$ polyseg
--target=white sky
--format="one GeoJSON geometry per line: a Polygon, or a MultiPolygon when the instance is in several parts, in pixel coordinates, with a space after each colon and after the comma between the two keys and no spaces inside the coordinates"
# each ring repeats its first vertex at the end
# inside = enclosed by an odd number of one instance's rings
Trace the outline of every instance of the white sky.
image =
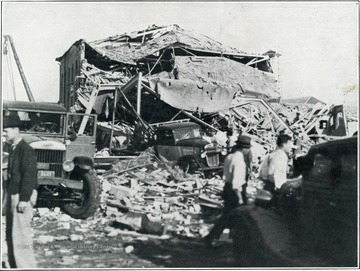
{"type": "MultiPolygon", "coordinates": [[[[250,53],[263,53],[271,49],[276,51],[282,55],[279,59],[274,61],[273,66],[280,82],[279,86],[283,97],[297,97],[311,95],[330,103],[345,103],[351,105],[358,105],[359,84],[358,79],[358,3],[335,3],[331,2],[301,3],[296,2],[258,3],[145,3],[47,3],[43,2],[13,3],[3,3],[2,16],[2,33],[12,36],[30,86],[37,101],[57,101],[59,94],[59,66],[55,58],[62,55],[75,41],[83,38],[89,41],[127,32],[144,29],[150,25],[162,25],[177,24],[183,28],[201,33],[225,44],[250,53]]],[[[13,99],[5,58],[3,58],[3,99],[13,99]]],[[[17,100],[28,100],[14,62],[11,66],[15,76],[17,100]]]]}

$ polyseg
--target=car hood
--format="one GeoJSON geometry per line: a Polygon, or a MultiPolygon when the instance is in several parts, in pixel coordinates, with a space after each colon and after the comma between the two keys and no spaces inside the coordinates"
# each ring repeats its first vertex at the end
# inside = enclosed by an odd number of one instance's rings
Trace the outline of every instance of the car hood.
{"type": "Polygon", "coordinates": [[[32,147],[35,149],[39,149],[56,150],[66,150],[65,143],[64,145],[64,140],[61,138],[51,138],[34,135],[22,135],[23,139],[32,147]]]}
{"type": "Polygon", "coordinates": [[[183,146],[200,147],[204,147],[204,146],[209,144],[209,142],[202,138],[191,138],[187,139],[180,140],[174,145],[179,146],[183,146]]]}

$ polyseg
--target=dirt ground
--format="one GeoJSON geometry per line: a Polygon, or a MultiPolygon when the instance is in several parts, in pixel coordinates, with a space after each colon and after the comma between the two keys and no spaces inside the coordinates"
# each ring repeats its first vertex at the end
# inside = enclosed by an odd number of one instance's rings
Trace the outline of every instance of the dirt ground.
{"type": "MultiPolygon", "coordinates": [[[[75,220],[63,214],[55,214],[51,213],[41,217],[35,217],[32,223],[34,238],[34,248],[39,268],[121,268],[192,267],[229,267],[234,266],[231,241],[225,233],[214,248],[209,248],[197,237],[192,238],[177,236],[161,236],[142,234],[131,231],[114,230],[105,218],[97,218],[93,220],[75,220]]],[[[7,259],[6,245],[3,241],[2,245],[3,260],[3,267],[8,266],[7,259]]],[[[5,226],[3,222],[3,234],[5,226]]],[[[3,240],[6,236],[2,235],[3,240]]]]}

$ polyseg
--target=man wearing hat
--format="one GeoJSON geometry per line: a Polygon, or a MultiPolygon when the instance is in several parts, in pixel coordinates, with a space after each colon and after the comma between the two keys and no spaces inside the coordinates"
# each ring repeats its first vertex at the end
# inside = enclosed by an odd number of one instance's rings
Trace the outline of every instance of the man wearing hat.
{"type": "Polygon", "coordinates": [[[251,145],[251,138],[247,136],[241,135],[238,139],[234,148],[234,151],[227,156],[224,162],[223,178],[225,181],[225,185],[223,190],[222,197],[224,200],[224,206],[223,213],[210,232],[204,239],[207,244],[211,246],[213,239],[218,239],[221,235],[224,229],[230,226],[228,218],[231,211],[239,206],[244,203],[243,195],[242,194],[244,185],[246,184],[247,167],[245,159],[243,152],[246,149],[250,149],[251,145]]]}
{"type": "Polygon", "coordinates": [[[19,128],[21,124],[19,117],[16,112],[4,117],[3,128],[3,134],[9,147],[8,174],[4,203],[6,219],[6,237],[8,248],[8,259],[11,268],[36,268],[36,263],[32,243],[32,234],[30,224],[33,214],[33,206],[35,205],[37,196],[37,160],[35,152],[30,145],[25,142],[21,137],[19,128]]]}

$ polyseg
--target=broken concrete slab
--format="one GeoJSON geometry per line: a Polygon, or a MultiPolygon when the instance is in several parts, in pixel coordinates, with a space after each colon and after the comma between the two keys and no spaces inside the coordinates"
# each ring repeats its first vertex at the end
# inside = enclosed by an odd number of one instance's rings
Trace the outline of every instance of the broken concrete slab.
{"type": "Polygon", "coordinates": [[[134,189],[132,189],[128,187],[122,186],[116,186],[112,185],[111,189],[109,190],[109,194],[114,195],[115,198],[120,200],[126,197],[128,198],[131,197],[132,197],[138,192],[134,189]]]}

